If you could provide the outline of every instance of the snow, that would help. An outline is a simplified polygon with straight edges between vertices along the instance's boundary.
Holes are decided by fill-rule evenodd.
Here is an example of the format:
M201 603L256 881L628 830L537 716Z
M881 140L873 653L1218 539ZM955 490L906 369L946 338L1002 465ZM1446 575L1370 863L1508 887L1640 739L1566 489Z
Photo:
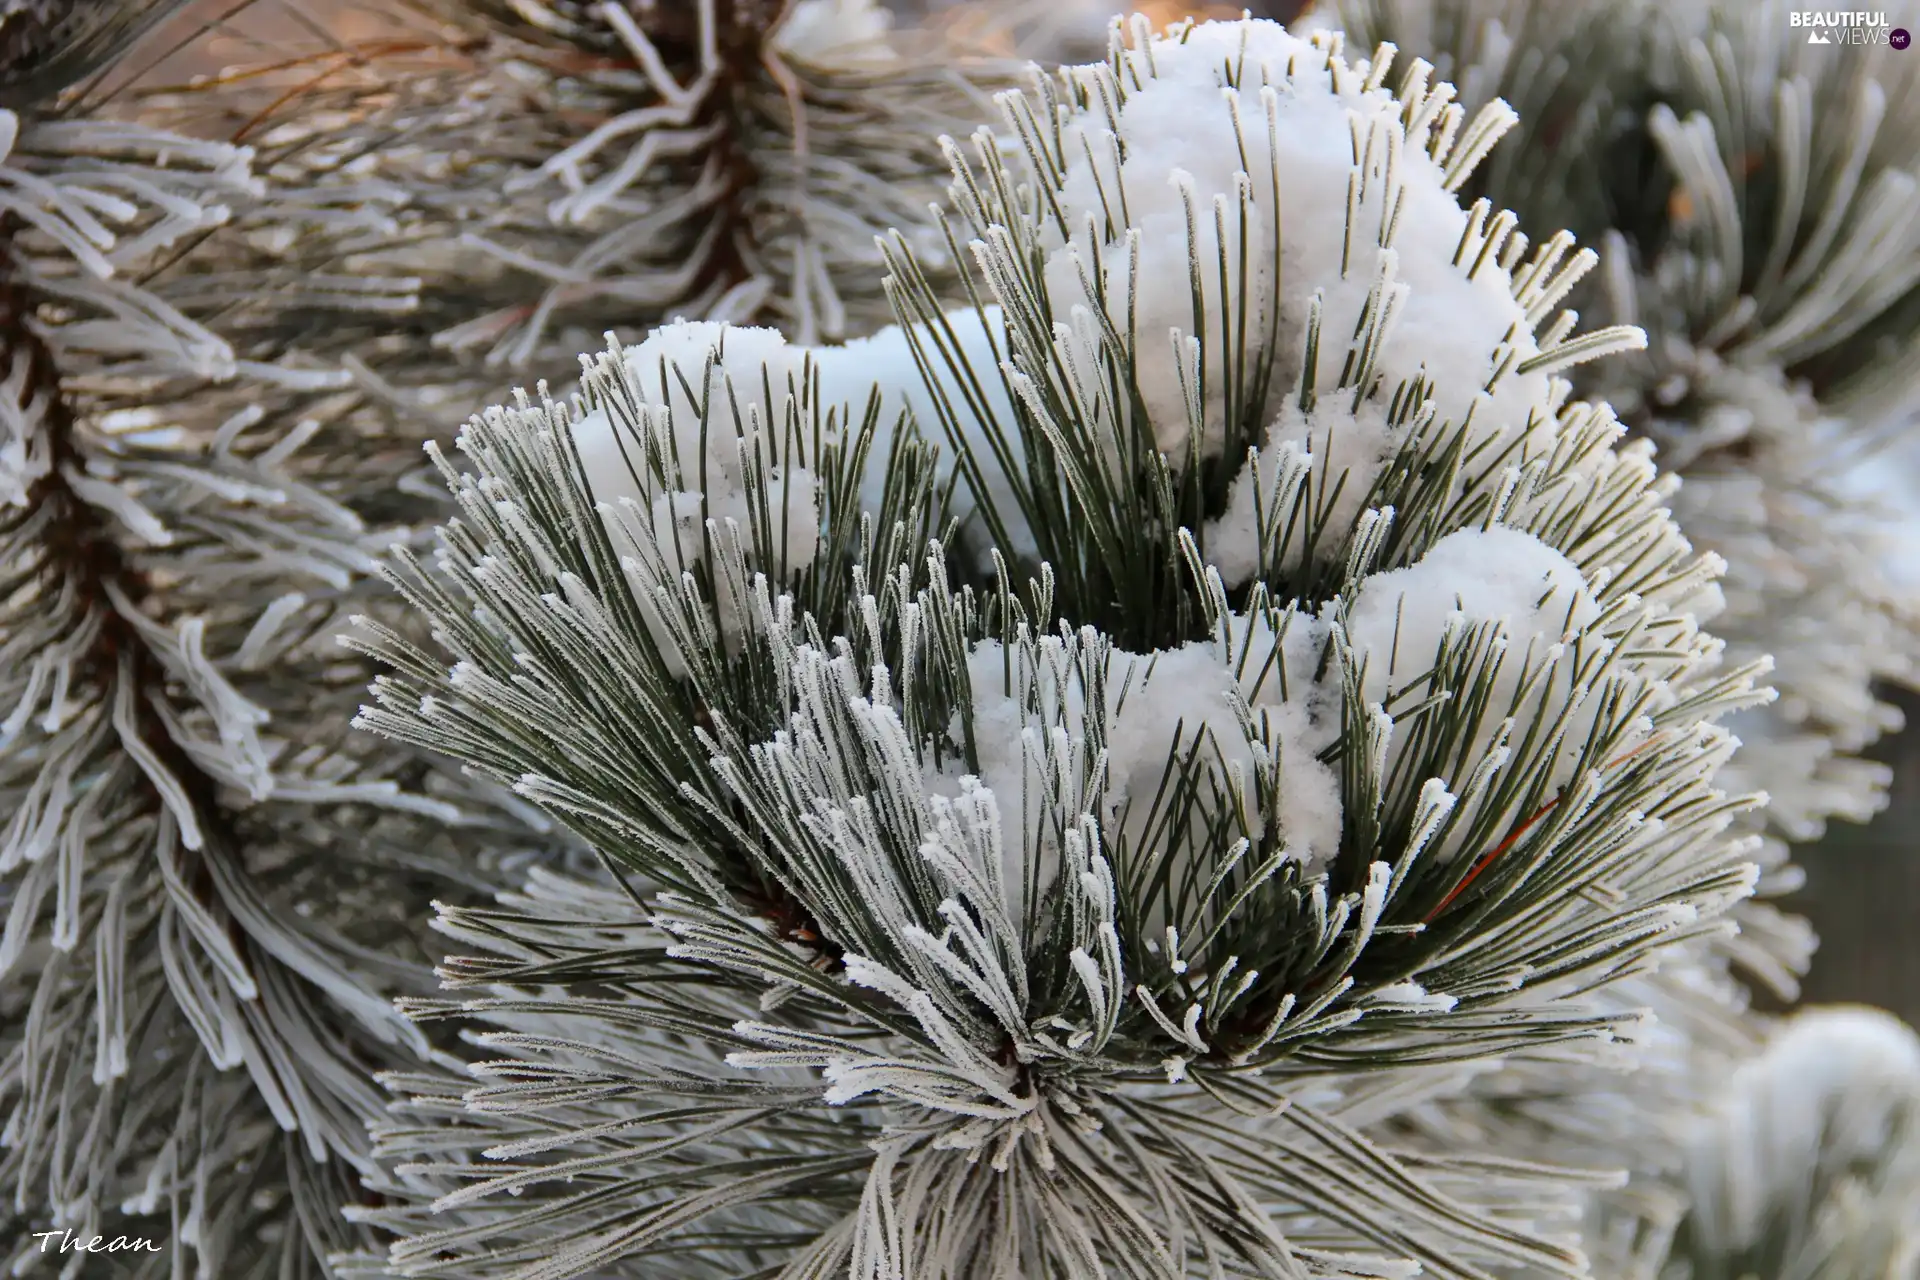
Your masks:
M1283 524L1291 503L1282 490L1291 467L1306 464L1310 511L1335 535L1317 545L1322 554L1342 554L1350 532L1366 509L1376 479L1408 440L1415 423L1389 424L1387 406L1372 400L1354 406L1348 396L1320 402L1310 413L1290 398L1269 428L1256 470L1252 463L1242 469L1230 488L1226 510L1204 526L1204 547L1229 587L1248 583L1260 569L1262 515L1270 522L1277 513ZM1288 541L1288 554L1276 568L1284 571L1299 568L1307 540L1297 535Z
M1416 564L1365 578L1347 615L1346 628L1357 660L1363 665L1362 697L1400 713L1428 693L1428 676L1444 639L1457 643L1466 629L1482 624L1497 624L1504 643L1487 701L1487 714L1465 759L1475 762L1493 748L1502 718L1515 718L1514 741L1524 741L1529 723L1551 723L1570 712L1567 743L1555 760L1550 783L1562 786L1572 779L1581 744L1590 736L1599 705L1597 697L1576 703L1569 643L1599 617L1601 611L1578 567L1558 551L1527 532L1497 527L1456 531L1438 540ZM1521 698L1522 686L1550 661L1556 672ZM1401 745L1397 743L1389 750L1389 770ZM1441 849L1439 857L1458 851Z
M797 447L811 438L809 366L804 349L790 347L776 330L682 321L660 328L637 346L626 348L615 366L634 405L621 404L617 413L605 405L574 416L572 434L593 498L632 581L657 645L671 670L684 674L685 662L672 628L660 614L656 591L678 592L682 576L703 565L709 573L707 598L727 650L736 651L747 626L743 603L708 557L738 543L751 570L779 580L812 564L819 546L821 522L817 479ZM756 512L763 502L776 524L766 531L773 564L756 557Z
M888 40L893 15L874 0L798 0L774 34L773 45L778 54L826 71L863 71L884 70L898 59Z
M1782 1223L1804 1221L1815 1186L1829 1178L1856 1175L1890 1158L1903 1116L1920 1118L1920 1036L1891 1015L1862 1007L1839 1006L1803 1011L1785 1023L1768 1048L1734 1074L1722 1112L1698 1134L1690 1164L1690 1187L1700 1207L1696 1216L1716 1249L1729 1252L1758 1242Z
M1216 200L1224 201L1226 261L1239 271L1241 240L1248 242L1249 347L1265 332L1278 290L1277 373L1263 415L1270 420L1301 381L1309 307L1317 294L1325 296L1316 385L1323 396L1337 381L1370 294L1380 282L1398 300L1398 317L1377 360L1385 396L1402 381L1425 374L1440 418L1460 423L1471 409L1482 430L1526 424L1531 408L1550 397L1548 375L1510 373L1476 409L1484 384L1510 335L1519 360L1537 353L1526 311L1513 296L1511 279L1495 260L1470 275L1477 253L1454 262L1469 215L1444 185L1443 169L1404 136L1399 103L1386 90L1361 91L1361 75L1346 70L1336 79L1310 44L1269 23L1201 23L1184 39L1126 53L1125 100L1118 110L1127 155L1116 171L1103 109L1075 112L1067 125L1066 154L1071 157L1059 197L1074 244L1063 244L1056 229L1044 274L1056 317L1093 304L1078 267L1092 266L1083 225L1088 217L1100 222L1098 268L1104 273L1109 314L1123 335L1131 322L1139 333L1140 387L1161 449L1179 454L1188 431L1178 367L1166 335L1176 328L1187 336L1205 328L1209 374L1202 456L1218 456L1223 438L1226 380L1218 376L1229 319L1239 328L1237 312L1222 306ZM1103 225L1123 194L1130 225L1139 233L1139 273L1130 283L1125 231ZM1374 150L1349 252L1345 236L1349 178L1364 166L1367 147ZM1197 325L1189 270L1190 209L1205 325ZM1392 186L1403 200L1389 249L1378 244ZM1276 192L1281 246L1276 263L1272 250ZM1240 88L1225 83L1228 68L1241 67ZM1363 152L1362 167L1355 164L1356 122ZM1388 153L1394 156L1392 184L1383 172Z
M1266 623L1238 619L1236 649L1251 652L1247 664L1225 661L1211 642L1143 655L1113 650L1103 677L1107 784L1100 816L1104 828L1141 858L1166 840L1153 811L1172 752L1190 753L1207 736L1212 744L1199 749L1223 795L1245 786L1253 839L1275 829L1284 848L1308 866L1324 866L1338 852L1343 815L1337 775L1315 756L1339 734L1337 692L1311 680L1327 630L1310 619L1295 617L1280 645ZM968 657L980 782L993 793L1001 816L1008 883L1023 883L1025 858L1036 855L1043 887L1058 873L1058 852L1050 848L1044 796L1054 771L1047 766L1047 737L1065 734L1053 748L1087 745L1091 729L1081 669L1060 639L1038 640L1030 660L992 640L975 644ZM1253 792L1258 760L1270 750L1279 760L1276 801L1266 812ZM1288 697L1282 698L1277 674L1261 675L1276 647L1288 668Z
M1227 625L1236 659L1237 692L1257 717L1254 737L1278 755L1276 819L1289 847L1310 867L1325 867L1338 853L1344 814L1338 774L1318 756L1336 743L1342 728L1342 702L1336 666L1329 662L1323 678L1317 678L1329 635L1327 623L1313 616L1296 613L1287 618L1279 636L1265 617L1234 616Z
M818 479L810 468L786 457L781 429L792 397L825 411L835 406L840 423L863 422L871 396L879 394L878 425L859 495L864 510L879 510L887 477L885 463L903 412L911 414L924 438L939 448L941 481L952 474L955 453L940 420L940 398L951 406L989 498L1009 530L1012 557L1034 557L1038 552L1007 471L997 463L985 421L998 423L1020 456L1013 407L998 367L1005 343L999 307L951 312L940 326L889 327L838 347L791 346L777 330L703 321L670 323L623 353L637 400L647 411L647 431L662 433L679 461L680 485L667 490L635 481L635 469L644 475L646 454L632 423L616 427L605 408L580 415L573 434L597 502L611 508L628 498L647 510L654 540L672 565L697 563L702 554L702 508L721 530L730 519L746 532L750 510L742 444L758 437L773 464L768 474L775 496L791 492L785 532L789 570L809 566L817 549L820 520ZM950 512L961 521L964 542L984 568L992 545L968 484L957 485ZM702 451L699 402L717 406ZM939 350L950 342L960 368L972 370L971 380L958 375ZM930 364L934 387L921 376L915 343Z
M1535 640L1551 645L1591 623L1600 613L1580 571L1567 557L1529 533L1499 527L1460 530L1439 539L1415 565L1366 577L1348 615L1347 628L1356 654L1371 658L1362 688L1368 701L1379 701L1427 673L1443 637L1464 625L1496 621L1504 623L1510 649L1523 652ZM1504 679L1517 682L1518 666L1511 667Z
M1344 815L1339 779L1332 766L1317 758L1315 744L1325 730L1325 723L1314 721L1306 705L1284 703L1260 708L1265 740L1277 747L1280 763L1276 804L1278 825L1285 834L1287 847L1311 868L1326 868L1339 851Z
M813 355L827 402L848 404L858 422L873 388L881 392L880 424L860 494L864 510L878 510L886 478L884 464L901 412L911 412L923 437L940 448L942 481L951 474L956 454L942 424L939 406L943 399L953 410L963 443L979 468L987 498L1007 526L1012 544L1002 549L1015 559L1036 556L1036 544L1020 509L1013 480L997 460L985 422L998 424L1015 450L1016 465L1021 456L1012 403L999 369L1006 350L1001 309L992 305L977 311L970 308L946 313L940 326L916 325L907 330L896 324L841 346L816 349ZM978 520L975 497L964 479L956 488L951 514L969 524L962 532L984 566L990 542ZM935 384L930 388L921 374L916 345L929 366ZM955 375L955 365L973 372L970 380ZM951 362L939 353L951 349Z
M805 393L806 358L775 330L735 327L707 322L678 322L655 331L642 343L623 352L625 365L646 421L616 425L607 407L597 409L576 419L572 433L596 501L610 509L629 499L647 513L653 537L670 566L697 564L703 554L702 510L719 532L733 522L745 536L751 527L752 508L748 476L756 443L768 460L765 477L772 499L787 498L783 536L788 569L801 569L812 563L820 536L815 474L793 457L783 427L794 402ZM648 454L639 432L655 434L670 451L678 479L663 486L648 475Z

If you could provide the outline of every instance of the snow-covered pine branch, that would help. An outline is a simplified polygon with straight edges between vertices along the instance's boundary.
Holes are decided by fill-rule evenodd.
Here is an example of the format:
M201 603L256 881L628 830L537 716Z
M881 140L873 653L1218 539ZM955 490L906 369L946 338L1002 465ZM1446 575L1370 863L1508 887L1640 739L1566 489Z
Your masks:
M1576 298L1582 309L1648 329L1645 353L1589 366L1576 381L1583 393L1607 398L1635 432L1660 444L1662 464L1685 476L1674 510L1692 538L1728 559L1727 608L1715 623L1734 656L1773 655L1780 701L1737 722L1743 746L1735 785L1765 787L1771 828L1791 841L1817 837L1829 816L1863 819L1881 805L1888 773L1859 754L1898 719L1874 694L1875 681L1912 681L1920 654L1914 583L1895 569L1915 536L1909 484L1883 483L1882 471L1909 463L1885 448L1911 416L1915 300L1920 282L1920 217L1915 217L1913 140L1920 127L1920 75L1900 51L1874 44L1838 59L1791 26L1787 0L1552 4L1523 0L1335 0L1319 18L1363 39L1391 39L1452 74L1470 105L1504 94L1521 107L1522 135L1497 149L1478 186L1497 202L1573 230L1603 249L1607 262ZM1897 3L1884 11L1893 27L1920 21L1920 8Z
M461 508L429 567L401 555L393 578L436 632L432 647L372 626L359 642L388 665L363 726L462 759L563 819L609 860L610 888L546 876L496 911L446 910L441 928L481 954L442 970L471 999L412 1004L417 1017L479 1019L479 1078L397 1074L382 1205L359 1215L400 1234L388 1262L399 1275L803 1277L1583 1275L1587 1263L1566 1228L1592 1178L1475 1149L1375 1143L1359 1132L1383 1072L1413 1095L1457 1088L1463 1066L1515 1054L1592 1058L1639 1022L1608 990L1680 942L1713 934L1754 878L1732 821L1752 802L1714 788L1734 744L1715 721L1765 697L1699 627L1720 564L1693 551L1664 509L1671 487L1603 405L1571 401L1565 368L1642 340L1632 329L1580 334L1558 305L1593 259L1454 194L1511 119L1502 106L1468 117L1425 63L1347 62L1338 44L1254 22L1117 31L1110 59L1002 97L1002 132L959 147L944 234L972 305L950 312L905 237L886 243L897 328L840 348L808 348L766 331L680 324L589 362L579 402L527 401L474 418L444 470Z
M1898 1020L1877 1010L1838 1006L1806 1009L1783 1022L1763 1052L1736 1072L1710 1120L1693 1135L1685 1172L1693 1209L1682 1227L1675 1265L1663 1274L1678 1280L1729 1280L1750 1275L1865 1280L1911 1275L1920 1260L1920 1068L1920 1038Z
M1345 0L1320 16L1361 37L1390 39L1441 64L1475 105L1501 93L1521 107L1521 136L1497 149L1475 186L1533 219L1563 220L1605 248L1606 265L1574 299L1589 313L1645 324L1648 351L1581 370L1580 389L1609 398L1683 479L1673 510L1692 538L1729 558L1725 611L1714 621L1732 656L1775 653L1780 701L1729 722L1743 744L1724 781L1768 790L1762 893L1774 897L1798 885L1779 838L1808 839L1832 816L1861 819L1879 806L1888 772L1858 754L1898 718L1876 699L1875 681L1911 678L1916 641L1911 575L1901 576L1916 506L1892 438L1905 424L1902 360L1916 252L1911 202L1915 74L1898 50L1866 48L1834 59L1791 26L1787 4L1533 4L1524 0ZM1758 1028L1739 977L1791 995L1811 949L1811 930L1762 901L1738 907L1741 933L1663 967L1641 994L1663 1013L1666 1068L1564 1081L1558 1093L1537 1080L1482 1077L1453 1104L1409 1119L1447 1145L1455 1125L1475 1128L1514 1153L1578 1147L1636 1168L1634 1189L1598 1200L1589 1235L1614 1275L1656 1276L1690 1192L1673 1142L1711 1102ZM1896 6L1890 23L1912 23L1914 11Z
M1765 787L1762 895L1774 899L1799 883L1780 840L1812 838L1831 815L1862 819L1881 804L1888 771L1858 754L1898 718L1876 699L1876 681L1911 679L1916 648L1913 578L1899 572L1913 538L1914 493L1890 444L1910 411L1899 348L1911 339L1910 297L1920 246L1910 198L1917 81L1912 64L1886 46L1830 58L1790 24L1788 4L1550 4L1519 0L1339 0L1319 16L1361 38L1394 40L1452 75L1470 106L1504 95L1520 107L1520 134L1497 149L1474 186L1533 220L1563 221L1604 248L1605 265L1573 297L1582 310L1647 327L1648 350L1578 371L1581 391L1608 398L1684 480L1672 507L1691 538L1730 561L1716 627L1733 659L1772 653L1781 700L1728 722L1743 742L1723 785ZM1668 1025L1669 1068L1564 1081L1558 1094L1527 1078L1482 1077L1452 1106L1414 1119L1445 1144L1456 1127L1480 1130L1515 1153L1578 1146L1636 1169L1635 1187L1599 1202L1588 1235L1614 1275L1659 1276L1687 1191L1674 1145L1741 1057L1756 1029L1741 979L1792 995L1811 949L1811 930L1764 900L1738 907L1739 934L1662 967L1641 992ZM1889 21L1912 25L1916 11L1896 5Z

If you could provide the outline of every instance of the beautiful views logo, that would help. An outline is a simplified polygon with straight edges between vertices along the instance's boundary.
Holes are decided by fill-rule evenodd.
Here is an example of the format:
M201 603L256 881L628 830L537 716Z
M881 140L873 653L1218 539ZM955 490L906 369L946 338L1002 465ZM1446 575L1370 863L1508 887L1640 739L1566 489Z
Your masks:
M1795 11L1790 14L1790 27L1808 29L1807 44L1891 45L1897 48L1905 48L1908 40L1894 40L1895 32L1884 11ZM1907 33L1902 29L1898 34L1904 38Z

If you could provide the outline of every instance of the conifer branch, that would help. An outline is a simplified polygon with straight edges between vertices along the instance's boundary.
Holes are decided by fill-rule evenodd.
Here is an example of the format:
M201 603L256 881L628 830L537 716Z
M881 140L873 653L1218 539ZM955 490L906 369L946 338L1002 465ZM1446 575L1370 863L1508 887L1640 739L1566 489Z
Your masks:
M1572 1238L1503 1194L1577 1213L1593 1175L1530 1165L1494 1191L1474 1155L1369 1139L1337 1113L1368 1072L1403 1072L1413 1099L1452 1088L1462 1063L1591 1055L1637 1026L1612 994L1654 956L1713 935L1753 875L1725 826L1751 802L1710 787L1733 745L1714 720L1764 701L1755 666L1727 671L1691 613L1719 563L1695 556L1668 521L1648 454L1537 360L1564 342L1572 361L1626 337L1531 329L1564 292L1558 239L1525 262L1507 219L1450 194L1508 120L1492 110L1461 132L1418 63L1387 93L1388 48L1363 64L1262 23L1117 33L1109 59L998 100L1012 145L985 131L955 169L946 241L972 306L950 311L910 242L887 246L898 326L839 348L805 348L772 331L684 322L586 363L580 395L497 408L469 422L443 472L460 508L428 566L400 556L390 577L436 633L432 647L369 625L356 643L388 667L358 723L406 743L453 753L567 823L625 875L629 892L545 876L492 911L447 910L440 927L480 951L442 969L456 999L409 1004L416 1018L476 1020L492 1057L461 1080L394 1073L388 1203L357 1215L399 1235L386 1263L400 1274L559 1277L636 1268L690 1275L1233 1274L1283 1276L1583 1274ZM1170 157L1165 112L1204 131ZM805 910L799 936L755 885Z

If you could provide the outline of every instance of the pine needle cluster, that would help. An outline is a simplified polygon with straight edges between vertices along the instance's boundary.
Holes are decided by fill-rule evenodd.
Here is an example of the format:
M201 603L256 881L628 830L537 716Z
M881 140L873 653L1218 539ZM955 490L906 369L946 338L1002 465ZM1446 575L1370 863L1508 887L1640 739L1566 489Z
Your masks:
M1537 4L1521 0L1333 0L1318 15L1358 39L1392 39L1451 74L1471 104L1501 96L1519 109L1522 134L1484 169L1480 189L1530 220L1544 218L1603 248L1606 264L1575 300L1586 313L1645 327L1651 338L1644 353L1588 367L1581 391L1608 399L1635 432L1658 443L1662 463L1684 477L1675 512L1691 536L1732 563L1716 628L1737 654L1772 654L1780 701L1741 722L1740 778L1769 792L1768 823L1785 840L1814 839L1830 817L1864 820L1882 805L1888 772L1859 753L1900 720L1876 693L1881 682L1915 679L1914 581L1904 562L1913 534L1900 435L1910 424L1920 229L1912 213L1920 87L1909 59L1888 44L1810 45L1789 3ZM1920 21L1920 11L1897 3L1882 13L1892 28Z
M1369 1123L1503 1055L1591 1057L1639 1024L1604 994L1668 946L1711 933L1754 876L1730 824L1748 802L1714 788L1732 741L1714 722L1765 697L1692 620L1720 565L1694 552L1663 509L1668 490L1604 405L1573 401L1561 370L1641 341L1630 328L1580 332L1557 307L1593 258L1454 197L1511 119L1499 108L1468 117L1423 62L1361 61L1253 22L1129 30L1108 59L1000 98L1003 131L958 148L945 228L970 304L947 310L908 241L887 244L896 327L841 348L810 349L771 331L684 323L589 362L580 397L493 410L469 423L445 472L460 507L429 566L403 556L393 580L436 628L436 648L369 625L360 644L390 666L362 725L456 757L562 818L608 860L612 886L546 875L496 909L443 911L442 928L481 952L443 970L464 998L408 1005L418 1018L477 1020L478 1079L397 1073L383 1205L360 1214L402 1235L386 1264L401 1275L1320 1276L1583 1274L1572 1222L1590 1175L1468 1148L1445 1152L1370 1138Z

